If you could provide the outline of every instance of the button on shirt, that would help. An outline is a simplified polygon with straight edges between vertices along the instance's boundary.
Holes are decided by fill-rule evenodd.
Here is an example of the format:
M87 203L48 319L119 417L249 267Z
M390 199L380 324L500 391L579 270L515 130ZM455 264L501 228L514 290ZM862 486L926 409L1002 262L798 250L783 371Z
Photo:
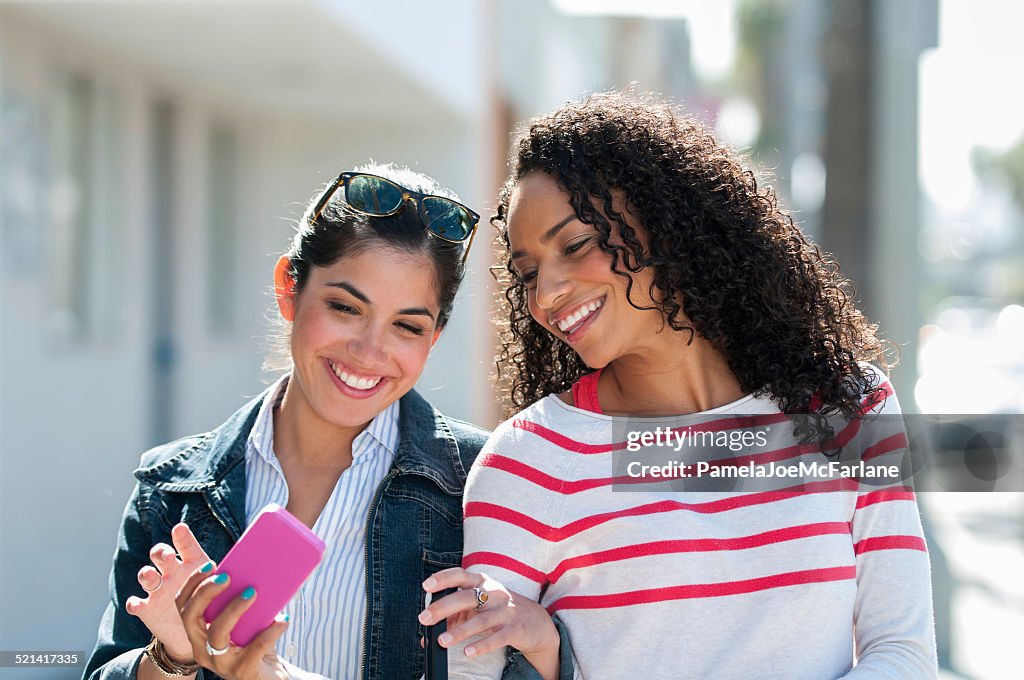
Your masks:
M290 625L277 644L277 654L290 665L331 678L350 678L359 676L363 643L365 608L365 540L366 518L377 488L391 467L397 446L399 405L396 401L375 417L352 443L352 465L342 473L329 499L312 529L326 544L325 556L284 611L290 616ZM282 469L273 448L273 412L281 402L289 376L285 375L277 382L262 406L247 441L246 454L246 525L250 524L268 502L288 506L288 488Z

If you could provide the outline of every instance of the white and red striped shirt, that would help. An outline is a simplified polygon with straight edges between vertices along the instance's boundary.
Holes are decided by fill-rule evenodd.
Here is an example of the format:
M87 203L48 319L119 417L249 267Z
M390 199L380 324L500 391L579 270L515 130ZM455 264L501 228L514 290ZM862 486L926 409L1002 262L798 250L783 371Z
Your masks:
M870 490L840 479L809 484L803 491L679 492L664 484L639 492L614 491L613 452L624 444L613 444L612 417L566 405L558 396L548 396L501 425L491 437L471 470L465 493L465 568L485 572L511 589L539 601L566 626L577 663L576 677L661 679L698 678L931 678L937 674L928 560L914 493L901 489ZM848 445L858 447L864 458L901 454L907 442L898 418L888 418L870 432L846 433ZM745 415L785 422L776 405L766 397L751 397L692 416L705 425ZM755 454L731 459L729 463L823 461L822 453L794 445L790 428L787 442L775 437ZM456 653L449 655L452 678L500 678L505 654L493 653L473 660ZM899 414L898 402L887 380L881 377L884 392L865 408L881 414Z

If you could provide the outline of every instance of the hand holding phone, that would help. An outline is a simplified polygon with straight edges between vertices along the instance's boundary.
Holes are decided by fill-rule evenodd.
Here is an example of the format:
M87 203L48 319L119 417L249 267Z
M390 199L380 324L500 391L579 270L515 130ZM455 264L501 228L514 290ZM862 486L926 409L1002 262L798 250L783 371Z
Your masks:
M326 547L324 542L304 524L285 509L276 504L269 504L264 508L221 562L215 573L227 573L230 577L230 585L214 598L204 612L206 621L213 621L233 599L240 595L246 588L252 586L258 595L254 603L241 617L231 632L230 641L237 646L245 646L260 632L272 624L276 616L288 603L321 560Z

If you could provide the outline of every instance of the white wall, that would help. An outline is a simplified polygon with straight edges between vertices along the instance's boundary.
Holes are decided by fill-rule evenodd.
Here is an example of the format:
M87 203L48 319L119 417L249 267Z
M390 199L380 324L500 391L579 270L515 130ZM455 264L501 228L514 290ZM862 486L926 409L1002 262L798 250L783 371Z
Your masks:
M30 210L13 210L13 192L23 176L46 179L51 73L69 64L83 65L74 48L12 20L0 7L0 37L4 156L0 158L5 198L1 220L3 325L0 370L4 399L0 413L0 508L0 636L6 649L84 649L90 634L83 624L101 605L106 584L98 565L109 562L112 546L111 518L119 515L131 485L130 473L145 437L146 422L132 395L144 392L147 361L138 314L142 291L132 283L139 278L139 260L132 256L143 247L143 233L125 228L122 243L111 243L103 261L117 265L113 274L116 293L114 328L104 340L73 341L51 331L50 283L55 273L48 269L50 186L29 183ZM127 72L121 67L98 81L121 97L120 125L125 130L121 174L124 184L121 214L128 224L140 210L142 108L138 93L124 89ZM11 129L22 112L30 118L21 129Z

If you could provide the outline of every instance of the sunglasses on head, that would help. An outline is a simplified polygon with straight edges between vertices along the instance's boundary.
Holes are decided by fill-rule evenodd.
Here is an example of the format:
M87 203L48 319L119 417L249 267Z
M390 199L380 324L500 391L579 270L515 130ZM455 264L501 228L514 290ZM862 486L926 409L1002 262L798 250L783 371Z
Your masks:
M463 255L463 262L468 254L479 220L479 215L464 205L449 198L413 191L385 178L373 174L357 172L342 172L325 191L316 204L309 218L310 225L317 220L339 187L344 189L344 200L351 208L360 213L376 217L387 217L398 213L409 200L416 205L419 216L426 230L434 236L448 242L459 243L469 240Z

